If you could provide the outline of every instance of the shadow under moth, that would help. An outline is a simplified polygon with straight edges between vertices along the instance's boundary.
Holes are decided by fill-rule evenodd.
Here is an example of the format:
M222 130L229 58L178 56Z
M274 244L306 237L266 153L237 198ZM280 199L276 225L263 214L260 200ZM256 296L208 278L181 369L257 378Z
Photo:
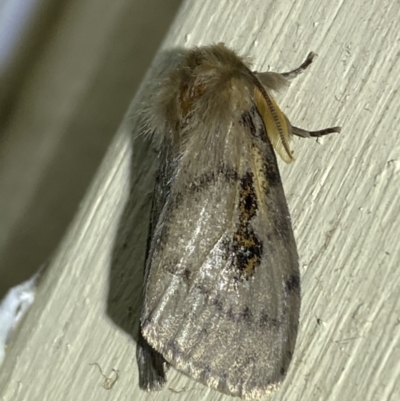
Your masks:
M297 250L274 149L286 163L294 160L290 144L291 136L316 137L340 131L339 126L312 132L292 126L271 95L271 91L278 90L310 65L315 54L311 53L300 67L287 73L251 72L249 62L222 44L189 49L178 66L162 81L152 95L148 112L149 129L160 146L159 165L153 199L144 283L144 299L137 352L140 388L157 391L166 383L166 370L169 364L194 379L221 392L246 399L258 399L267 396L277 389L287 373L296 342L300 308L300 276Z

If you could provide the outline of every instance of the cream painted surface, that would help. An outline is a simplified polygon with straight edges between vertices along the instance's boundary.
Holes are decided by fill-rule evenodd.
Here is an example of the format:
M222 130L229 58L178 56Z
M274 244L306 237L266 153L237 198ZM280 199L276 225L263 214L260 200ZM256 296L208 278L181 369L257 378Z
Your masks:
M313 129L340 124L343 133L325 138L320 144L313 140L294 140L296 163L280 166L301 258L303 299L299 337L294 358L287 378L272 400L396 401L400 399L400 340L399 205L400 167L398 78L400 73L398 20L400 2L375 3L314 1L204 1L186 0L182 6L163 45L164 49L223 41L240 52L253 56L256 70L267 69L286 71L300 63L311 49L319 54L311 68L294 82L285 94L278 96L279 104L296 126ZM40 285L37 299L14 343L9 348L0 375L1 401L90 400L224 400L228 398L199 384L171 369L167 388L161 392L149 394L139 390L134 341L130 335L136 331L145 243L155 156L140 137L131 142L130 132L138 133L134 101L75 219ZM93 363L98 363L106 376L114 377L113 369L118 370L119 378L110 390L101 387L105 379ZM160 65L159 57L148 74L148 79Z

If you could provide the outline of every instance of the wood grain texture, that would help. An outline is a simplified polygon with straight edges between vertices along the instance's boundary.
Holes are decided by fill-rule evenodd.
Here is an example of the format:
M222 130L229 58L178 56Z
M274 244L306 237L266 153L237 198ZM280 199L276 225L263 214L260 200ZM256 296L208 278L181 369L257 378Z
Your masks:
M398 18L400 7L398 2L372 3L342 2L208 1L187 0L182 6L163 45L164 50L222 41L242 54L253 55L256 69L288 70L298 65L311 49L320 55L309 70L295 81L286 93L278 97L281 108L296 126L315 129L337 124L342 125L342 134L329 136L319 144L312 140L295 140L296 162L289 166L280 163L283 182L292 216L301 261L303 298L298 343L288 376L273 400L346 400L381 401L398 400L400 396L400 331L399 218L400 152L398 126L398 79L400 71ZM43 279L34 305L16 339L10 347L0 374L1 400L122 400L231 400L170 369L168 388L158 393L148 394L138 389L138 375L135 357L135 344L150 200L156 156L142 137L136 138L140 125L135 117L138 103L134 101L71 227ZM119 370L119 379L109 391L102 387L104 379L93 362L99 363L106 375L112 376L112 368ZM150 79L162 68L164 55L160 53L146 79Z

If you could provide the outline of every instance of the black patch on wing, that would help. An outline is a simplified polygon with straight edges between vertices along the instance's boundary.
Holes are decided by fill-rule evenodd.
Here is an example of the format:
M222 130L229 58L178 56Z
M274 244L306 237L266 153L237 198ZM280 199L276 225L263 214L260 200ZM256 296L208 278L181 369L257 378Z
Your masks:
M233 257L233 265L238 271L237 280L244 278L247 279L253 275L256 268L260 265L263 252L263 245L259 238L255 233L251 225L252 218L256 215L258 208L258 202L254 186L253 172L248 172L240 179L239 200L239 222L236 230L233 235L232 247Z

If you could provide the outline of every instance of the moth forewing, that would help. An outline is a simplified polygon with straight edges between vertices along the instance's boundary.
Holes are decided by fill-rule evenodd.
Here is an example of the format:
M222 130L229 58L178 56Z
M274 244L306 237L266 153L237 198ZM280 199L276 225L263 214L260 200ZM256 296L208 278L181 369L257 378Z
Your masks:
M153 98L160 101L150 108L149 125L164 142L154 197L146 264L143 308L140 321L141 338L137 355L140 372L140 387L157 391L165 381L165 362L198 381L221 392L247 399L260 399L275 391L286 375L295 348L300 308L300 281L297 250L273 146L286 161L293 160L289 144L292 127L268 91L268 81L273 89L300 72L310 63L306 60L300 68L279 78L277 73L252 73L247 63L222 44L190 49L180 67L172 72ZM303 136L313 133L293 127L293 134Z

